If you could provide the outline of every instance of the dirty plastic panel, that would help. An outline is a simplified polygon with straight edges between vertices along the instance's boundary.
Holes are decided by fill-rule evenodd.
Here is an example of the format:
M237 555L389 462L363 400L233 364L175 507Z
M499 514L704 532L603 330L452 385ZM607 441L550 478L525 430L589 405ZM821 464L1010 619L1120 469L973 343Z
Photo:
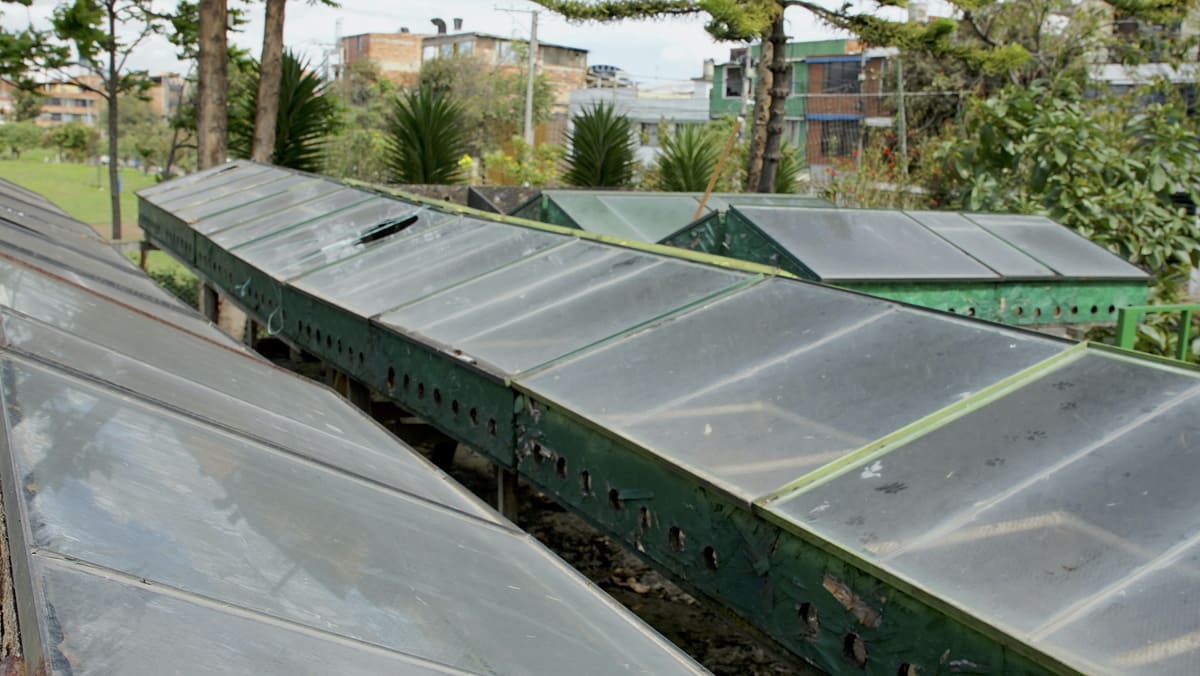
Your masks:
M324 185L327 190L330 185L337 186L332 182L300 175L281 174L268 181L231 193L218 196L214 195L212 199L173 212L174 215L190 223L234 209L245 208L261 204L272 198L285 199L292 196L291 191L316 182Z
M298 288L334 302L364 317L371 317L533 254L543 249L573 241L572 238L527 228L485 222L473 219L463 219L405 237L401 234L377 243L362 254L299 277L294 283Z
M939 212L919 211L905 213L965 252L1006 278L1052 278L1056 276L1055 272L1024 252L992 234L961 214L954 212Z
M966 214L967 217L998 237L1027 252L1062 275L1071 277L1113 279L1146 279L1145 273L1112 253L1046 217L1041 216Z
M238 192L254 186L274 180L288 173L277 168L255 165L240 165L228 171L220 173L177 191L154 197L151 201L161 208L174 212L195 205L202 204L216 197Z
M413 454L395 452L392 438L370 423L331 391L314 388L296 377L246 356L223 355L198 341L174 340L171 345L177 361L164 363L159 355L127 355L0 309L5 337L11 348L80 373L85 373L188 414L215 422L250 437L265 441L300 456L353 474L493 521L496 513L442 480L431 480L429 466ZM211 374L199 374L202 368L215 371Z
M483 276L381 316L379 322L427 338L511 374L524 371L708 297L750 278L746 275L584 241L575 241Z
M395 236L406 237L456 220L461 217L394 200L374 198L355 206L292 228L285 229L234 249L236 255L261 270L267 271L278 279L285 280L354 255ZM392 235L387 225L394 224L402 229Z
M251 169L261 168L248 161L244 160L237 160L174 178L142 189L138 191L139 196L149 198L153 197L156 204L166 199L166 195L173 193L181 195L186 191L195 189L198 184L209 182L219 175L230 176L236 174L243 175Z
M1194 477L1200 470L1200 375L1089 352L985 406L770 508L800 527L889 568L928 591L1068 662L1090 661L1107 673L1152 673L1160 657L1168 663L1160 673L1193 673L1200 659L1196 642L1179 647L1188 654L1183 663L1165 644L1139 662L1099 660L1094 634L1115 623L1124 632L1154 616L1169 621L1169 636L1200 635L1200 616L1193 611L1164 615L1153 597L1121 593L1153 570L1175 568L1183 578L1174 593L1194 597L1200 593L1200 570L1181 565L1181 547L1194 549L1200 538L1200 519L1194 511ZM1126 610L1103 619L1094 610L1118 601ZM1126 639L1114 656L1136 649ZM1090 613L1093 621L1080 627L1080 617ZM1147 632L1133 632L1146 641Z
M636 234L635 239L647 242L657 242L692 221L699 204L698 199L684 194L679 195L627 196L607 196L598 198L622 220L629 229ZM708 214L713 210L706 205L701 216Z
M234 345L232 339L194 312L177 311L139 295L96 283L62 268L55 270L57 275L81 288L53 279L39 271L0 259L0 304L37 318L42 321L71 330L89 321L115 317L149 316L225 345ZM132 337L136 346L142 338L125 334L121 324L113 321L97 322L85 329L94 341L96 336L115 332L123 340ZM127 305L129 309L113 305L108 300Z
M122 580L136 579L184 601L202 601L319 635L339 635L346 644L406 654L474 673L611 673L617 665L634 674L685 673L695 668L560 564L526 535L358 479L10 355L0 366L15 484L25 488L16 499L31 528L29 547L43 557L73 562L72 569L102 570ZM72 654L69 658L90 662L90 654ZM89 628L100 628L93 618L82 618ZM91 642L103 657L110 648Z
M49 674L68 676L150 675L163 673L164 665L172 665L172 673L185 673L197 676L224 676L230 674L294 674L364 676L383 674L458 674L467 673L397 652L347 641L341 637L291 625L267 616L248 614L242 609L212 600L187 595L119 573L78 566L44 554L34 556L34 572L42 581L38 613L56 619L55 631L44 630L43 644L52 648Z
M627 437L674 463L685 465L747 501L758 498L887 434L1061 351L1066 343L974 322L911 310L882 301L813 286L771 279L520 380L536 396L558 403Z
M888 211L823 209L816 208L734 207L730 212L737 212L781 245L823 280L915 280L936 279L995 280L997 274L900 212Z
M210 235L211 240L227 250L243 245L263 237L325 217L364 203L371 198L371 194L345 187L334 192L290 206L267 212L264 208L260 214L236 225L230 225Z
M197 232L208 235L264 217L308 201L317 199L345 188L332 181L310 178L308 180L284 192L275 194L260 200L243 204L200 219L191 221L191 225Z

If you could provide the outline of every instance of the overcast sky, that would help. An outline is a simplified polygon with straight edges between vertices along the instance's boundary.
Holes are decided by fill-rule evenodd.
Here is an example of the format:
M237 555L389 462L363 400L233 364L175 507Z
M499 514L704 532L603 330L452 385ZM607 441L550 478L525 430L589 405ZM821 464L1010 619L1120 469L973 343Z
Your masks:
M305 53L317 64L325 51L333 46L339 18L342 36L371 32L394 32L405 26L413 32L434 32L430 18L441 17L449 25L455 16L464 19L464 31L477 31L528 39L529 14L500 12L497 8L536 9L538 5L522 0L405 0L401 2L381 2L377 0L341 0L340 7L332 8L315 2L288 2L284 44ZM588 63L615 65L634 75L635 79L650 83L657 79L686 79L699 76L704 58L726 60L732 43L716 43L704 32L702 18L673 18L669 20L575 25L543 10L538 23L540 40L589 50ZM173 48L162 38L147 43L131 61L131 66L155 71L187 69L174 58ZM5 4L3 22L7 28L22 27L30 21L43 26L58 2L54 0L34 0L31 8ZM820 25L802 10L794 9L788 12L788 34L794 41L846 36ZM256 55L260 49L263 3L241 4L247 7L250 21L243 31L230 38ZM173 4L160 3L164 9Z

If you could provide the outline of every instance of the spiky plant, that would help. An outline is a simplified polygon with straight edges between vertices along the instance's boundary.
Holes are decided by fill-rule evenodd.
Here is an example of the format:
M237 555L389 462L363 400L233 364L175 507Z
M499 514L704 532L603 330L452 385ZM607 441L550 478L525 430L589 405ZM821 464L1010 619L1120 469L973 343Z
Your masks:
M719 159L721 151L721 139L705 126L697 125L679 126L662 140L663 151L658 160L659 186L664 191L687 192L701 192L705 190Z
M612 106L600 103L584 110L572 119L573 129L568 137L570 149L567 159L567 169L563 177L566 184L582 187L619 187L631 182L636 164L631 123L627 117L617 114Z
M789 194L796 192L800 170L799 151L785 141L781 148L781 157L775 179L774 192L778 193Z
M317 171L320 167L326 138L337 129L339 117L337 104L332 97L325 95L325 83L314 73L309 71L309 63L289 51L285 51L282 58L279 107L276 119L276 136L271 160L274 165L306 171ZM252 150L258 87L258 64L254 63L250 72L230 96L228 128L230 155L249 158Z
M468 137L461 107L446 95L429 87L420 87L394 99L393 108L387 123L387 164L392 180L399 183L428 184L444 184L456 182L460 174L459 160L466 154Z

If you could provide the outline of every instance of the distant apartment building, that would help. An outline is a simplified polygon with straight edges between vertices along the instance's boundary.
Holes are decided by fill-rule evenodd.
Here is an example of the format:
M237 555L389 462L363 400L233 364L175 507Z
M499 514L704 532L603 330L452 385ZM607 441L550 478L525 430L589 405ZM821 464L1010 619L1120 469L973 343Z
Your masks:
M33 120L39 126L50 127L73 122L94 126L100 124L100 111L103 105L104 98L95 91L103 88L103 82L99 76L92 74L77 76L77 82L63 80L44 84L37 89L42 96L40 115ZM150 76L150 85L143 94L148 100L153 111L164 118L172 116L182 103L186 85L186 79L172 72ZM0 81L0 115L7 121L15 112L16 89L11 83Z
M839 159L851 157L859 146L860 138L871 129L892 126L883 79L887 60L898 52L893 49L866 49L857 41L840 39L788 43L786 57L790 65L791 94L786 102L785 123L785 140L800 151L803 164L814 170L832 165ZM729 62L715 65L710 99L710 113L713 118L744 112L752 116L753 100L753 79L759 53L759 45L731 50Z
M398 33L374 33L342 37L341 42L341 62L344 69L361 60L371 60L378 64L383 75L399 85L408 86L415 84L422 64L436 59L457 56L474 56L486 63L496 65L507 71L523 71L527 66L526 42L481 32L463 32L428 34L414 34L403 29ZM554 95L554 113L566 113L570 91L585 88L588 76L587 50L547 43L538 43L537 71L544 75L552 87ZM461 28L461 23L456 20L455 29Z
M163 73L150 76L150 86L144 93L150 104L152 112L164 118L172 118L185 101L187 93L187 81L185 77L175 73Z

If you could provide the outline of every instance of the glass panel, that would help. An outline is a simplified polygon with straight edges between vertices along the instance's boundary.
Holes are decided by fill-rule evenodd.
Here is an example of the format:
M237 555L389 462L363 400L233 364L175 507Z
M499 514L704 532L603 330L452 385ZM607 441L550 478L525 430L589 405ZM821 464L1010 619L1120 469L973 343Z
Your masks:
M789 209L773 207L734 207L753 224L779 243L824 280L945 279L992 279L996 274L898 211L803 208Z
M1064 343L947 316L905 309L880 301L795 282L769 280L626 338L521 380L531 391L563 405L724 486L742 498L753 499L1063 349Z
M174 594L132 578L105 575L77 564L36 556L34 572L41 581L39 614L54 621L52 627L43 628L43 642L54 654L49 673L66 676L159 675L168 664L185 673L218 676L225 674L336 674L355 675L456 673L404 655L289 626L268 617L257 617L240 609L206 599Z
M910 216L1001 275L1007 277L1042 278L1056 276L1054 271L975 224L962 215L954 212L905 212Z
M276 168L256 165L248 165L234 168L228 171L217 174L208 179L176 191L152 198L150 201L161 208L173 212L190 205L203 203L216 197L241 190L273 179L284 172Z
M294 624L473 671L507 671L556 674L611 671L614 665L646 673L674 673L694 667L547 553L528 536L378 487L98 388L9 358L2 377L16 485L26 487L17 498L32 525L30 547L146 582L150 587L170 587L177 598L202 598Z
M424 207L389 199L373 198L361 204L257 240L236 249L236 255L280 279L288 279L302 273L349 257L381 242L360 243L363 237L386 235L385 231L379 229L382 224L398 219L415 218L414 222L404 226L403 230L387 239L409 236L454 220L460 216L436 211Z
M13 348L106 381L195 416L209 420L254 438L264 440L316 461L492 521L495 513L466 494L336 396L265 364L193 343L182 337L129 356L18 316L3 312L5 337ZM175 354L175 362L162 363L166 347ZM242 387L251 377L256 383ZM266 400L254 398L270 392Z
M747 193L718 193L712 195L706 205L714 210L726 210L730 206L742 205L751 206L806 207L830 207L835 206L825 199L809 196Z
M95 241L105 241L93 228L76 220L57 210L28 203L4 196L0 201L0 217L37 231L42 232L52 228L65 233L74 238L84 238Z
M1114 254L1047 218L1039 216L966 214L966 216L994 234L1031 255L1064 276L1112 278L1145 279L1147 275Z
M1200 615L1195 611L1200 602L1200 549L1194 546L1161 568L1131 580L1120 588L1109 591L1086 613L1045 639L1043 647L1056 649L1073 656L1072 663L1097 666L1082 668L1087 672L1098 673L1191 676L1200 672Z
M256 219L272 215L280 210L287 209L311 200L323 197L345 188L332 181L310 178L300 185L282 193L273 195L264 199L192 221L192 228L204 235L211 235L224 229L245 224Z
M279 231L320 218L362 203L371 198L369 193L352 189L343 189L264 216L257 217L242 224L226 228L211 235L212 241L228 250Z
M601 198L602 202L621 218L637 235L636 239L648 242L656 242L669 235L695 220L694 215L699 205L697 198L686 195L656 195L654 196L610 196ZM711 209L706 208L704 213L709 213Z
M61 214L65 215L64 211L41 195L18 184L4 179L0 179L0 194L17 199L30 204L35 204L45 209Z
M418 333L513 374L546 362L725 289L747 277L741 275L613 247L576 241L465 283L380 317L380 322Z
M320 180L301 175L279 174L270 180L226 195L215 195L210 199L199 204L173 211L174 216L185 221L192 222L233 209L244 206L261 205L265 198L281 194L299 186Z
M1200 379L1196 375L1090 353L1024 387L875 460L774 508L832 541L871 557L975 614L1021 632L1033 632L1141 566L1200 529L1200 517L1192 508L1195 475L1200 469L1195 439L1200 438Z
M362 254L300 277L295 284L298 288L323 297L364 317L370 317L528 256L542 249L573 240L567 237L526 228L465 219L407 237L386 241Z

